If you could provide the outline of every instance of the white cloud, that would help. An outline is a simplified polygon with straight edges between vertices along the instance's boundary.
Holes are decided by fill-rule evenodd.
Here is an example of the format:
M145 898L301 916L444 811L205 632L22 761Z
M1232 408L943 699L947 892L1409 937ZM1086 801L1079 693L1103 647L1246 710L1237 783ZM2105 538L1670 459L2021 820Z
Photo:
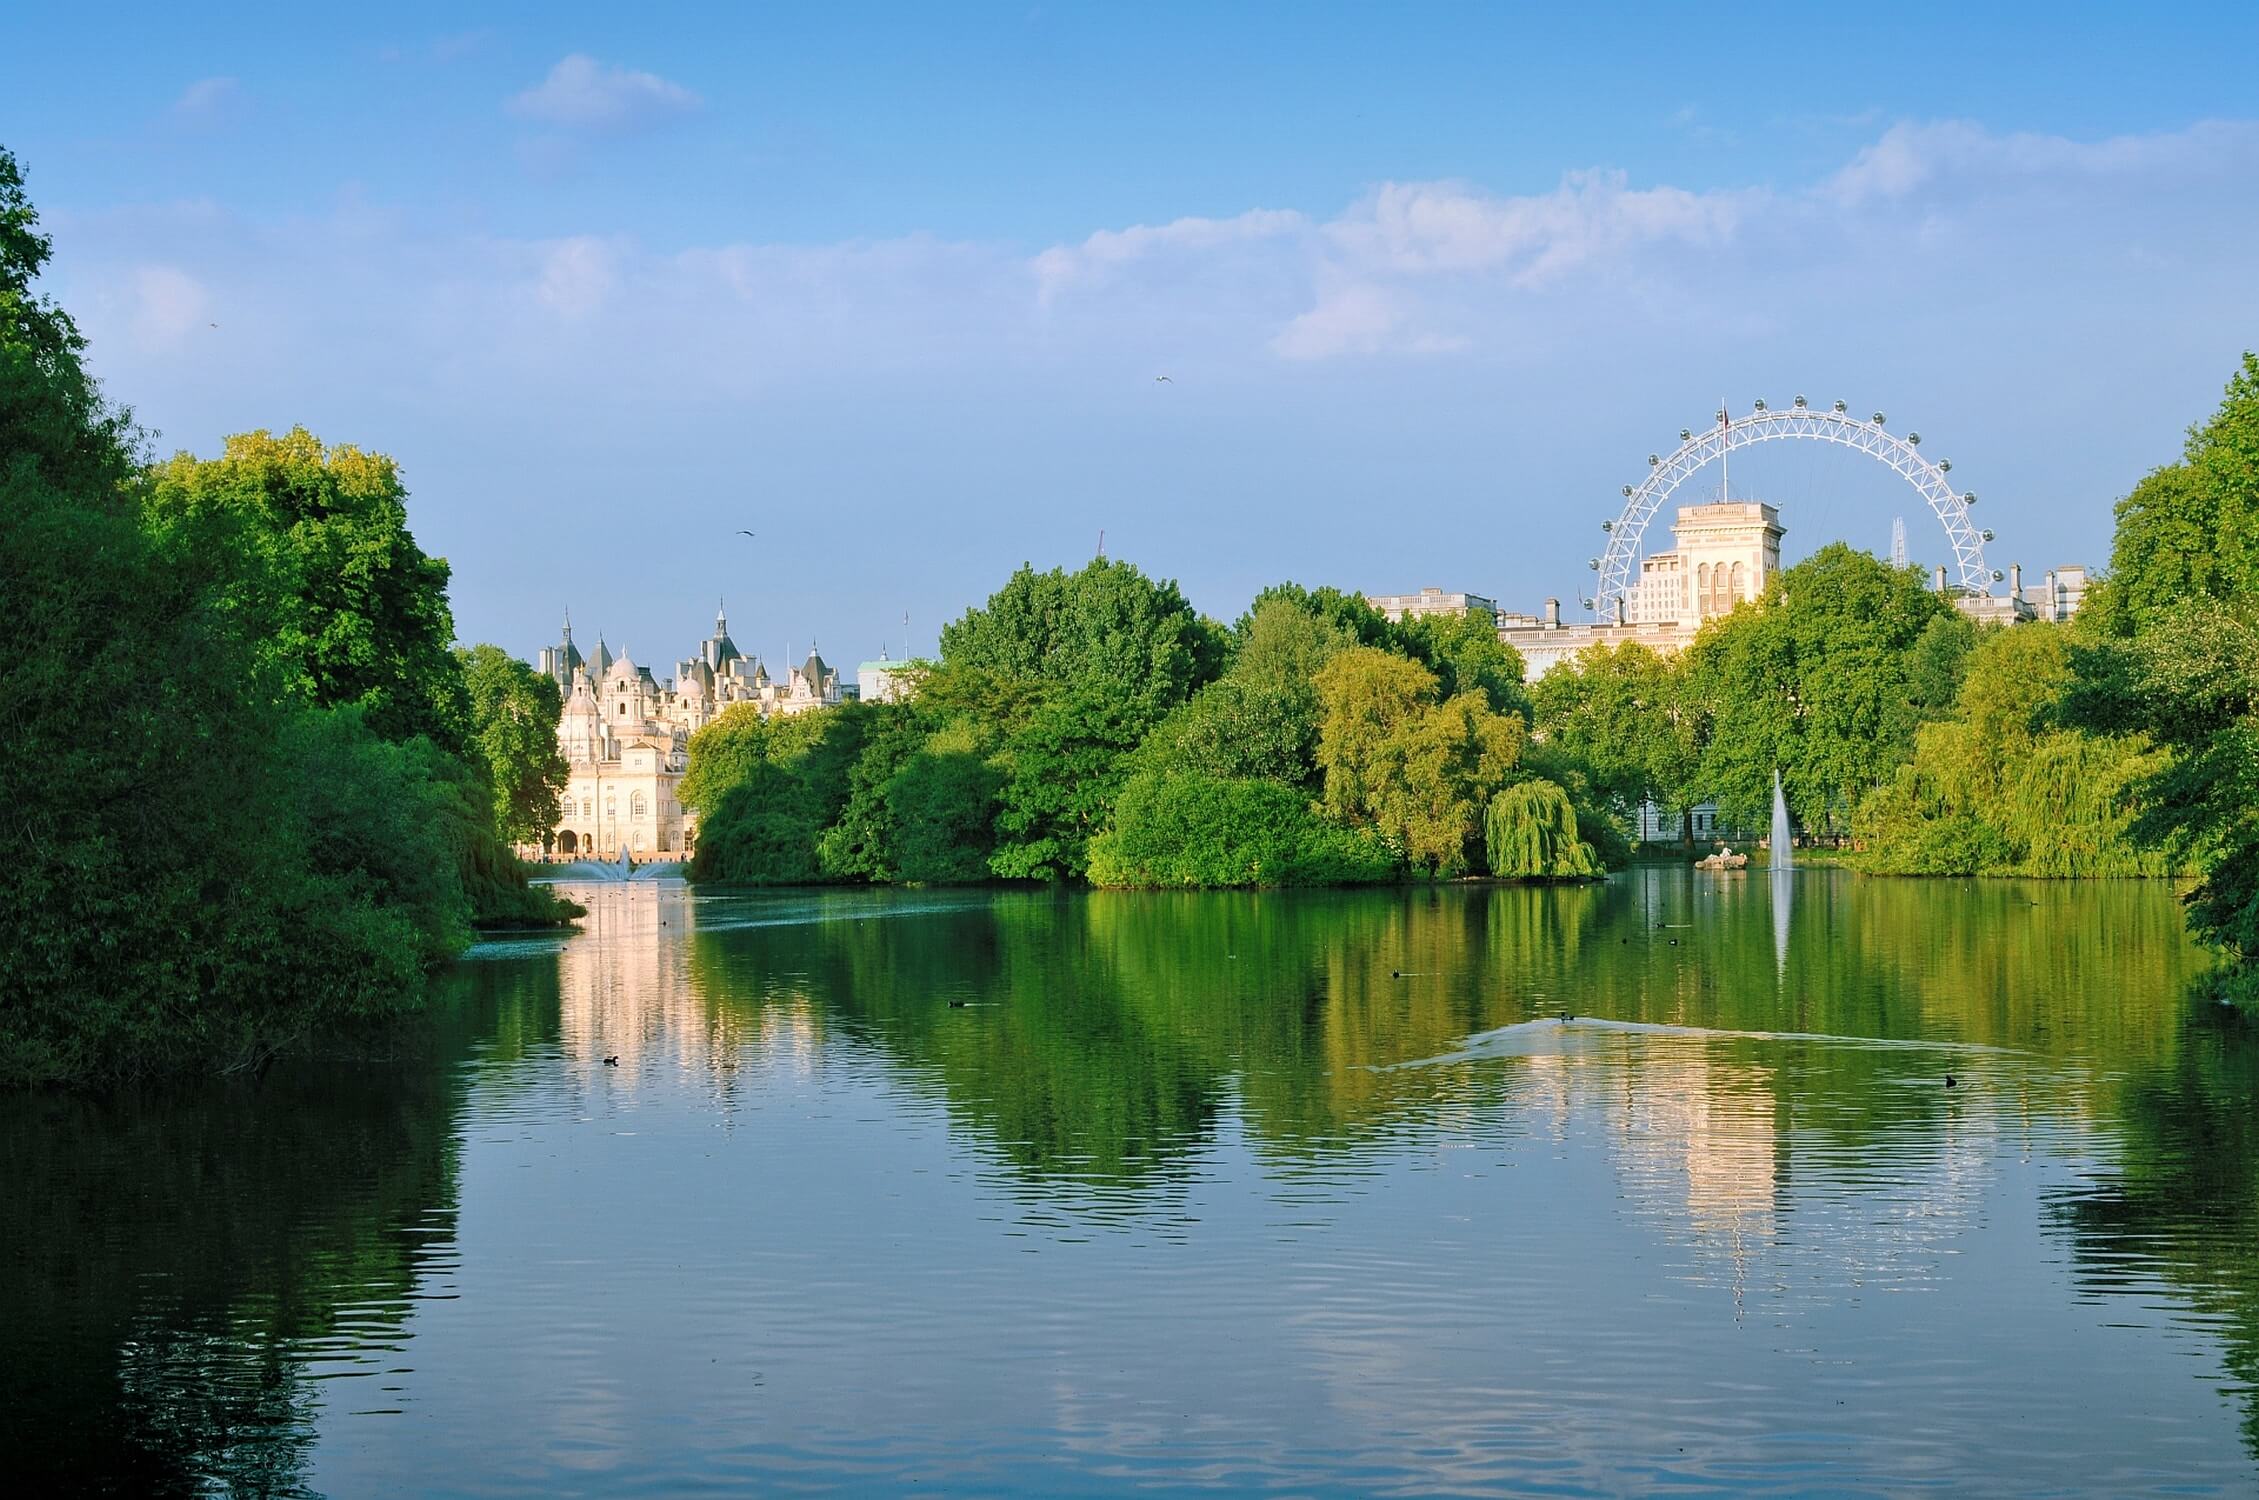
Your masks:
M130 280L132 290L130 324L135 341L147 349L167 349L175 346L193 331L208 324L211 299L206 287L190 274L170 265L144 265L135 269Z
M534 294L542 304L571 318L585 317L601 306L612 292L618 278L614 252L604 241L588 235L570 238L550 246L542 256Z
M654 245L593 198L575 236L520 240L481 232L422 203L318 196L295 212L249 217L202 201L52 214L54 294L81 319L104 384L168 441L210 451L222 433L300 421L411 460L427 546L456 555L466 639L509 631L612 572L590 542L625 493L649 496L664 535L729 534L701 505L741 506L749 460L765 493L813 495L857 537L857 589L816 574L779 582L770 618L845 634L881 595L939 616L978 596L994 558L1057 555L1111 524L1218 613L1280 574L1349 584L1451 582L1524 601L1567 592L1638 459L1727 396L1844 398L1919 425L1985 498L1987 521L2026 564L2104 555L2111 495L2173 451L2259 323L2249 248L2259 237L2259 124L2226 124L2096 144L1927 125L1877 133L1806 180L1705 190L1584 173L1524 196L1464 184L1394 181L1314 213L1273 209L1104 229L1047 249L921 236L799 245L749 239ZM1327 525L1415 494L1434 526ZM638 636L674 618L634 592ZM1823 535L1807 508L1792 546Z
M1163 225L1136 225L1120 230L1099 230L1075 246L1054 246L1037 255L1031 264L1038 281L1039 297L1046 302L1068 286L1153 257L1175 254L1193 255L1232 245L1297 236L1308 227L1304 215L1291 211L1257 209L1229 218L1183 217Z
M1972 123L1953 122L1894 124L1821 187L1821 195L1847 207L1908 197L1926 189L1979 183L2024 184L2109 178L2162 180L2190 172L2239 176L2248 191L2259 192L2259 122L2205 122L2183 131L2114 137L2089 142L2033 133L1994 134Z
M1667 242L1700 247L1728 239L1749 202L1744 194L1696 193L1669 187L1632 190L1621 172L1569 173L1555 191L1542 195L1498 197L1456 183L1391 183L1381 186L1347 214L1327 226L1327 232L1349 258L1407 274L1501 271L1520 283L1536 283L1604 258Z
M190 84L170 107L169 115L175 123L188 126L207 127L225 123L239 114L244 102L239 80L231 76L214 76L198 80Z
M612 131L638 128L697 109L702 101L689 89L649 72L603 64L583 53L563 57L539 85L521 92L508 102L512 114L567 130Z

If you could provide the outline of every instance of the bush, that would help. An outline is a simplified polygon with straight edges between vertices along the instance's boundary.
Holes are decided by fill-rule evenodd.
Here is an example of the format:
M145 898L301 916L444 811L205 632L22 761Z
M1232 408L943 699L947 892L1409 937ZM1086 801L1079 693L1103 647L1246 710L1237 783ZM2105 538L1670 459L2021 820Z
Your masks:
M1112 825L1091 844L1090 881L1099 886L1209 888L1334 885L1388 881L1399 874L1400 863L1375 837L1322 820L1300 794L1273 782L1219 778L1192 772L1146 773L1133 777L1123 788Z

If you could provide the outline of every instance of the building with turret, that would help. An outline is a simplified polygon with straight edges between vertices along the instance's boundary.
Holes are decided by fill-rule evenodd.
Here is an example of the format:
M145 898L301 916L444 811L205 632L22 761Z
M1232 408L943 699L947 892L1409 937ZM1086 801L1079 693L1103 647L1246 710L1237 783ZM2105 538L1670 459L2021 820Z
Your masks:
M775 681L760 660L741 651L729 634L725 614L718 606L713 631L693 657L675 662L673 677L662 679L622 651L615 656L601 636L585 658L574 641L568 614L558 643L539 652L538 668L557 682L564 702L557 735L570 775L560 802L555 849L565 857L612 858L624 850L637 859L683 858L695 843L696 814L679 803L678 784L687 769L689 738L724 713L742 706L764 715L788 715L839 704L851 693L812 644L805 660Z

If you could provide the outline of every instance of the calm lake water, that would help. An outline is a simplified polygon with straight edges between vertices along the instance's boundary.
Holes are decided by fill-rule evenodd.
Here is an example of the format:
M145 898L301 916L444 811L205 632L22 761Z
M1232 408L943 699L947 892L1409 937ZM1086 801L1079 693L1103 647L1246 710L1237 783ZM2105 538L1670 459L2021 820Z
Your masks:
M2156 884L1893 883L1813 869L1784 880L1647 869L1594 888L1195 896L849 892L703 896L665 882L587 887L585 932L480 948L458 968L445 1006L380 1061L279 1066L263 1084L142 1102L0 1100L6 1190L0 1426L9 1471L47 1491L545 1495L821 1490L1076 1494L1149 1488L1298 1493L2254 1493L2259 1471L2259 1040L2202 999L2171 891Z

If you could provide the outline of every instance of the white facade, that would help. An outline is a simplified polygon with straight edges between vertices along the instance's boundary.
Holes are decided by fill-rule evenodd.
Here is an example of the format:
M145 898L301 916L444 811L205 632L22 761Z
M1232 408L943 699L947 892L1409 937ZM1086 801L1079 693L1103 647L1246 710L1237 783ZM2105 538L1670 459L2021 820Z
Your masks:
M1496 617L1499 608L1494 600L1464 592L1452 592L1430 587L1411 594L1367 595L1365 602L1394 624L1409 618L1421 618L1435 615L1462 616L1472 611Z
M841 703L846 695L838 675L815 650L779 684L760 661L742 654L729 636L725 617L718 609L712 636L700 644L698 656L677 663L674 678L662 680L623 653L615 658L600 637L593 656L584 658L574 643L568 616L559 643L540 652L538 668L558 682L564 701L557 736L570 773L560 804L554 851L569 857L613 857L624 849L637 858L682 858L695 843L696 814L682 806L677 795L692 735L731 708L747 704L764 716L797 713Z

